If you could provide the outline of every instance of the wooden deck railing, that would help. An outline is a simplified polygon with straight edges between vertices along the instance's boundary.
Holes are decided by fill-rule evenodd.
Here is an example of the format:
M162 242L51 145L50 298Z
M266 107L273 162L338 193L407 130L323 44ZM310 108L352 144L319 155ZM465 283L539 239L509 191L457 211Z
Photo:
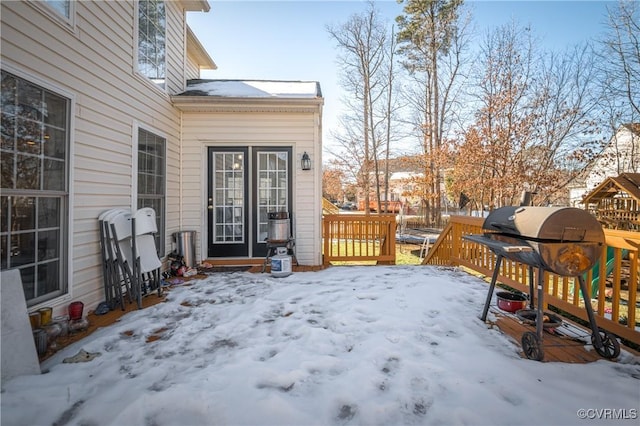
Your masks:
M323 197L322 200L322 206L323 214L338 214L339 212L339 208L328 200L327 199Z
M323 216L323 263L327 266L332 262L339 261L352 262L375 261L379 264L395 264L395 256L396 250L395 246L396 222L395 215L389 214L366 215L362 214L330 214Z
M585 277L592 298L591 302L596 314L598 326L634 343L640 344L639 268L640 233L636 232L604 229L608 249L603 251L600 261ZM450 221L424 259L422 264L443 265L459 265L481 273L489 278L492 274L496 257L486 246L461 239L463 235L482 233L483 218L460 216L452 216ZM580 293L578 279L571 277L562 277L544 271L545 305L551 305L574 316L587 321L587 315ZM504 259L501 266L498 281L518 290L529 293L528 265Z

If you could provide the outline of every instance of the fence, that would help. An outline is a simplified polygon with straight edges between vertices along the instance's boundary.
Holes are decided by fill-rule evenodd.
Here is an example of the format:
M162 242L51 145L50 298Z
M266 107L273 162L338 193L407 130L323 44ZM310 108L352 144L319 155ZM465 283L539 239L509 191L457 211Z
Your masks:
M366 215L362 214L331 214L323 216L323 265L328 266L331 262L342 261L356 262L367 261L375 261L379 264L395 264L395 236L396 222L395 215L387 214Z
M603 252L599 261L585 276L592 304L596 314L598 326L636 344L640 344L640 308L638 299L640 262L639 257L640 233L636 232L604 229L607 248ZM488 276L492 275L496 257L486 246L464 240L463 235L482 233L483 218L460 216L452 216L450 221L424 259L422 264L443 265L459 265ZM588 320L580 293L578 279L573 277L563 277L544 271L543 283L545 294L544 305L551 305L582 320ZM529 293L529 266L519 262L503 259L497 281L524 292ZM534 273L534 282L537 282L537 269Z

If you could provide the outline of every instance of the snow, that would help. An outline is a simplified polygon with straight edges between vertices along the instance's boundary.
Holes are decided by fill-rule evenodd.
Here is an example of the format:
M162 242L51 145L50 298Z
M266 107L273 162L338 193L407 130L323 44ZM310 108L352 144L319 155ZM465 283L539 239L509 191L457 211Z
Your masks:
M315 98L319 96L317 82L291 81L230 80L208 80L189 84L184 95L187 95L196 91L203 92L199 95L226 97L255 98L271 98L275 97L282 98Z
M586 364L539 362L521 358L519 343L479 320L488 287L485 282L458 269L423 266L332 267L318 272L296 272L284 278L246 272L218 273L169 289L166 302L124 315L121 320L60 351L42 365L47 374L19 377L2 384L2 425L334 425L398 425L402 424L449 425L535 425L636 424L640 400L640 360L624 350L616 362L604 359ZM81 349L101 354L88 363L62 363ZM583 408L588 418L580 418ZM146 342L151 335L159 339Z

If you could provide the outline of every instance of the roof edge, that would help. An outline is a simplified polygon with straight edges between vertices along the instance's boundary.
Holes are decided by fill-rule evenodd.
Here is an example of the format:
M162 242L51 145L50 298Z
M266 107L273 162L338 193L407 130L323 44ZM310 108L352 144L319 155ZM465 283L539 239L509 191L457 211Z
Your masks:
M302 112L307 113L320 111L324 103L324 99L320 97L312 98L259 98L237 97L180 96L175 95L171 96L172 105L182 111L215 112Z
M210 11L210 5L208 0L180 0L180 4L181 3L185 11L208 12Z
M215 70L218 68L217 65L203 46L192 30L188 25L187 27L187 54L192 54L198 63L201 69L206 69Z

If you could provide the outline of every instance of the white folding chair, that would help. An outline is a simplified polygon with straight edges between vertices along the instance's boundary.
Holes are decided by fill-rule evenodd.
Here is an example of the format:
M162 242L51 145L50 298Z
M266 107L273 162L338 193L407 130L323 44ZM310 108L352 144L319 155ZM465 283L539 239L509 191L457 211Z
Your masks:
M129 293L129 284L125 278L121 273L119 266L114 244L115 244L110 227L110 218L121 212L126 212L126 209L112 209L102 212L98 218L100 231L100 240L103 263L103 273L105 296L105 300L111 309L120 304L122 310L125 310L122 286L125 286L125 292Z
M155 234L157 233L156 212L151 208L147 207L137 210L132 218L132 233L136 236L132 240L132 246L133 256L136 260L135 268L136 276L140 284L141 293L156 289L159 296L162 291L160 283L160 270L162 263L158 255L157 248L155 242Z
M107 218L111 231L113 246L115 252L119 274L122 278L123 282L128 284L127 285L130 302L135 298L138 303L139 307L142 307L138 297L139 291L139 283L136 276L135 269L135 260L132 250L132 230L131 213L128 209L114 213Z

